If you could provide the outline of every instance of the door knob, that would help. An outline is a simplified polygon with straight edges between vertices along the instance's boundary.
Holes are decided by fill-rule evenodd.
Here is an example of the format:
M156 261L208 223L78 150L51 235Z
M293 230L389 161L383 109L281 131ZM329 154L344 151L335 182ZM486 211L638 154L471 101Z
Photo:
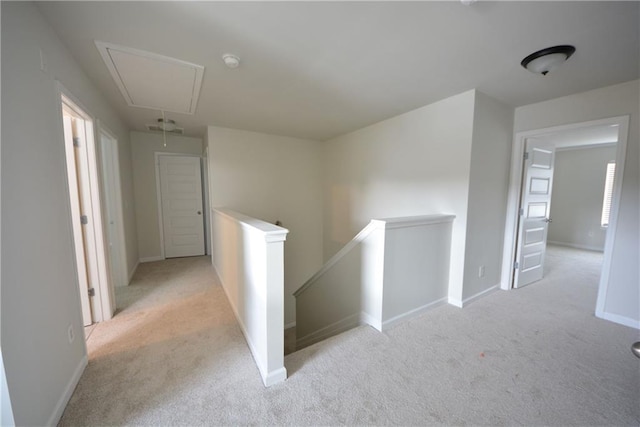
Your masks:
M552 221L552 219L550 218L545 218L545 222L547 223L551 223Z
M201 211L197 211L197 214L200 215L201 215Z

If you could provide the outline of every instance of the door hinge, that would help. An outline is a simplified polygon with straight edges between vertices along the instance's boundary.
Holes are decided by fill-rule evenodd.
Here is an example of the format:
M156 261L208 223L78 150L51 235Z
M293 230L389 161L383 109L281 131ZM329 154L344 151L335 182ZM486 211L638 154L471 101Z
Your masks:
M518 262L514 262L514 266L513 267L514 269L518 269L519 265L519 264Z
M94 297L95 295L95 288L90 288L89 287L88 292L89 297Z
M520 212L519 210L520 216L524 215L524 209L522 208L520 208Z
M529 156L529 153L527 152L525 152L523 158L524 156L524 160L528 160Z
M81 224L83 225L87 225L88 223L88 217L85 215L81 215Z
M74 137L72 138L73 140L73 146L76 147L80 147L80 139L78 137Z

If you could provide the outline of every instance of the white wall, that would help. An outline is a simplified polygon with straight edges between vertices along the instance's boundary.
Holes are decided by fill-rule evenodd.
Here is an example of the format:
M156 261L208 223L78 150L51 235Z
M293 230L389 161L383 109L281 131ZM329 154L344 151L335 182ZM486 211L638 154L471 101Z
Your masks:
M103 121L116 135L120 143L125 225L126 235L136 235L130 175L123 173L128 167L129 140L127 128L92 84L32 3L2 2L1 45L2 55L2 261L1 349L16 425L43 425L56 423L86 363L86 357L78 288L74 260L59 97L56 90L56 78L97 118ZM127 260L137 259L135 242L127 239ZM75 340L69 344L66 331L70 325L75 329ZM41 50L46 60L46 71L41 71Z
M430 215L380 219L374 219L353 239L335 255L308 281L295 294L298 313L296 332L298 350L361 324L368 324L381 331L396 323L421 313L448 300L450 249L452 222L455 218L450 215Z
M295 321L295 300L291 294L322 266L322 210L320 142L210 126L207 131L210 187L210 202L212 207L225 207L262 220L273 223L278 220L290 231L285 246L285 325Z
M513 109L480 92L476 92L473 128L473 139L471 153L471 165L468 204L463 299L457 305L461 305L486 291L499 286L501 272L503 244L513 129ZM484 265L484 276L479 278L479 268Z
M551 208L551 217L554 221L549 225L548 242L592 250L604 251L606 228L601 228L601 219L605 179L607 163L616 159L616 146L608 147L587 147L556 151Z
M324 202L324 255L326 260L333 255L362 229L371 219L443 213L456 215L453 225L449 296L459 300L462 295L467 215L475 94L472 90L378 123L354 132L327 141L324 146L325 177Z
M133 181L136 203L137 235L140 260L144 261L161 259L162 252L158 211L158 199L156 183L155 152L187 154L201 156L203 151L202 139L175 135L166 135L167 147L164 147L163 134L155 133L131 131L131 153L133 172Z
M639 324L640 316L639 260L639 197L640 193L639 178L639 156L640 83L638 80L526 106L515 109L514 131L518 132L605 118L626 115L630 115L629 132L617 231L615 236L608 290L602 315L609 319L628 324Z
M286 380L286 370L284 366L284 324L283 320L284 302L284 243L288 230L227 209L214 209L213 214L212 262L239 323L261 374L265 387Z

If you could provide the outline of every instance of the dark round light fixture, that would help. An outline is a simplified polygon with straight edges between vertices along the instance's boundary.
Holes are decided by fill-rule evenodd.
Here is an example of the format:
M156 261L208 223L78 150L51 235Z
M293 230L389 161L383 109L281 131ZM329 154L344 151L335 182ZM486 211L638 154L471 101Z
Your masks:
M524 58L521 62L521 65L526 69L534 73L545 75L550 71L556 68L572 56L576 50L574 46L568 45L560 45L557 46L546 48L533 53Z

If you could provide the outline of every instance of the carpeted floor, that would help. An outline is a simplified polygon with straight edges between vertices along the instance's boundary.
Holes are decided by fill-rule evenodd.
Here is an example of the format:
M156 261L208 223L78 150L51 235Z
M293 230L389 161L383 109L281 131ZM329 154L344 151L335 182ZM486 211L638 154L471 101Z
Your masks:
M547 278L520 290L495 292L462 309L444 305L381 334L370 327L360 327L284 357L289 376L288 381L266 389L207 257L178 259L140 265L131 286L117 290L119 312L113 320L97 325L88 341L90 362L64 413L60 425L233 425L262 424L326 425L385 424L416 425L640 425L640 360L633 356L629 346L640 338L638 331L593 317L601 256L597 254L551 247L547 259Z

